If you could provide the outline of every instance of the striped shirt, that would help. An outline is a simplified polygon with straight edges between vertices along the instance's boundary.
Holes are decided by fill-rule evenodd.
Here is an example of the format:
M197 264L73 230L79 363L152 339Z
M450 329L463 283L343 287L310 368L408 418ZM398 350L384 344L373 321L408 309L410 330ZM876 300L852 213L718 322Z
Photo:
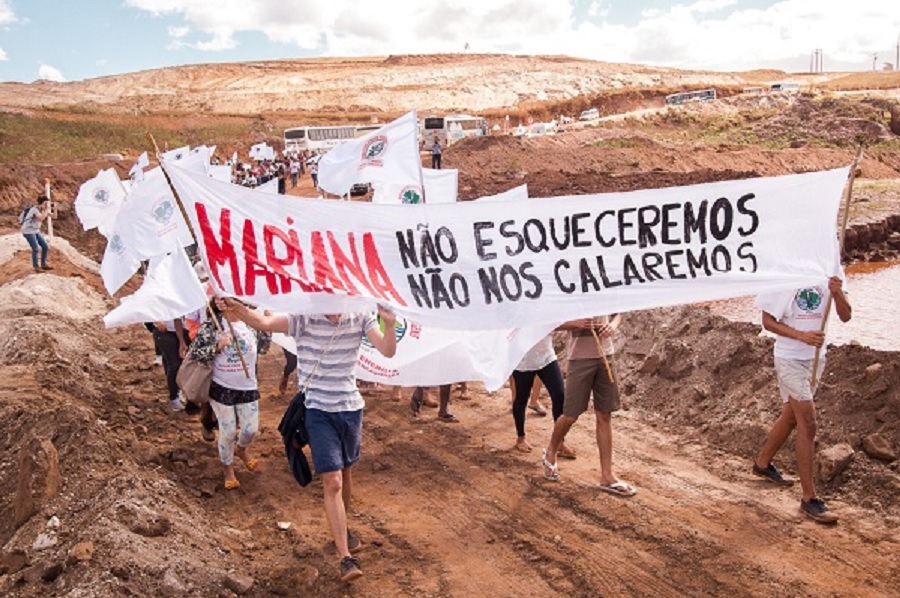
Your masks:
M361 343L365 333L378 325L375 313L362 314L343 314L339 322L333 322L323 315L306 315L292 314L288 316L288 335L295 339L297 346L297 361L298 381L300 388L306 387L306 407L330 412L356 411L364 408L364 402L356 384L355 372Z

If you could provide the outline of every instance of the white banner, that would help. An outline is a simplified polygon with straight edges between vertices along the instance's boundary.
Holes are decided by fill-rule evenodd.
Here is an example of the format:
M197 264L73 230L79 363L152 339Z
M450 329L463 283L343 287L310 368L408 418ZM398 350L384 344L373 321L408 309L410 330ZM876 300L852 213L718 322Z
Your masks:
M455 203L457 199L458 189L458 169L447 169L443 170L422 168L425 193L424 200L429 204ZM415 182L407 184L388 182L374 182L372 202L383 204L412 204L423 203L422 186Z
M232 168L230 165L211 165L208 170L208 174L211 178L231 184Z
M103 317L106 328L111 328L136 323L172 320L206 305L207 296L184 251L179 249L165 256L161 256L151 259L142 286L134 294L121 298L120 305Z
M354 183L388 183L394 185L418 185L419 195L422 187L421 160L418 143L418 127L415 110L365 136L342 143L325 154L319 161L318 187L329 193L341 196L346 195Z
M85 231L96 227L101 229L101 233L105 234L112 225L126 196L126 191L113 168L101 171L93 178L82 184L74 203L76 213Z
M489 202L401 206L319 200L288 203L166 165L197 232L200 251L218 291L274 310L331 313L370 309L378 302L388 304L407 319L442 329L501 330L596 315L728 298L819 283L839 269L835 259L837 210L849 169L625 193Z

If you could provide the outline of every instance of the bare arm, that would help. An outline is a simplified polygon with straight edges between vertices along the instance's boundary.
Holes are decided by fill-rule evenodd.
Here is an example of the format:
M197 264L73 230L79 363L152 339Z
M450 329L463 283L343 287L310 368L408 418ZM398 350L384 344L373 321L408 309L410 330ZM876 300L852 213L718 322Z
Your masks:
M834 301L834 305L837 313L842 322L846 322L850 320L852 316L852 308L842 288L842 280L838 277L830 277L828 285Z
M806 332L797 330L776 320L770 313L763 311L762 322L764 328L769 331L780 336L797 340L809 345L817 347L821 347L824 342L825 334L820 331L810 331Z
M252 310L243 304L230 298L216 298L216 305L227 318L240 320L244 322L254 329L266 332L273 332L288 333L288 317L284 314L268 314L268 312L261 312Z
M374 327L366 331L366 335L368 339L376 349L383 355L387 357L393 357L396 352L396 336L394 330L396 320L396 316L390 311L380 306L378 308L378 314L385 323L385 331L383 334L378 327Z

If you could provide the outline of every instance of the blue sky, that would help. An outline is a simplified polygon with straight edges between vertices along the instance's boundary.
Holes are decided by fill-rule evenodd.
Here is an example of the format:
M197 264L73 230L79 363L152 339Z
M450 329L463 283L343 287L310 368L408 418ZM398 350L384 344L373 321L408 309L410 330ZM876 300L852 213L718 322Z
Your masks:
M563 54L612 62L636 63L688 69L737 70L776 68L791 71L808 71L812 50L823 49L826 70L869 70L894 60L900 29L900 13L889 0L687 0L679 3L656 0L368 0L0 0L0 81L75 80L183 64L329 56L351 56L451 52L499 52L521 54Z

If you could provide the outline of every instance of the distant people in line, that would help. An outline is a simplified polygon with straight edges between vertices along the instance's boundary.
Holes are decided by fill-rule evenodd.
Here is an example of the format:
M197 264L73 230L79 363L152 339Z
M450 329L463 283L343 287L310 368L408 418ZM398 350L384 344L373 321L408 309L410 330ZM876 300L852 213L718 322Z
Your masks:
M300 164L299 160L295 157L290 159L290 164L289 168L291 181L291 187L294 188L297 186L300 172Z
M822 325L832 298L838 316L844 323L852 318L852 308L843 289L841 277L831 277L826 286L815 286L787 292L759 295L756 304L762 311L762 324L765 329L775 334L774 357L775 371L783 404L781 411L752 467L752 473L780 485L791 485L793 481L785 478L772 462L775 455L787 440L793 430L797 431L795 442L796 459L801 488L800 511L819 523L832 524L838 522L838 516L830 511L823 500L817 496L814 481L815 441L817 427L814 396L825 366L825 335ZM814 373L816 348L820 348L819 360Z
M431 153L432 157L432 169L441 169L442 151L441 146L439 141L436 137L434 143L432 147Z
M37 198L36 204L23 210L20 219L20 231L27 241L31 249L32 264L34 271L39 273L53 269L48 263L49 245L41 233L43 222L49 217L57 218L57 210L48 197L42 195Z
M566 435L581 414L587 410L592 397L596 419L596 437L601 465L599 490L623 497L631 497L637 492L634 486L617 478L613 472L612 463L612 437L611 414L621 408L614 357L615 349L612 339L620 324L621 317L617 314L611 318L607 316L570 321L559 328L569 331L568 360L563 414L556 420L548 447L544 451L543 458L544 478L554 481L559 480L557 458Z
M291 314L260 314L231 299L217 299L217 303L226 315L242 321L259 330L285 333L293 337L297 345L299 397L306 406L305 423L316 473L322 478L326 518L340 559L340 576L343 581L351 581L363 575L359 560L350 554L361 546L361 540L348 529L347 518L352 492L352 467L359 460L362 430L364 401L357 387L355 372L363 334L382 355L392 357L396 350L396 334L382 332L375 313L311 315ZM393 331L397 316L380 306L377 315L384 321L384 330Z
M564 385L562 373L552 343L552 335L547 335L530 349L523 357L512 374L515 391L512 410L517 436L515 447L522 452L531 452L533 447L526 441L525 432L525 415L534 382L538 377L548 390L552 404L552 413L555 422L562 414L564 402Z
M240 483L235 474L233 464L235 455L242 461L247 469L252 472L258 468L258 459L250 454L250 447L259 429L259 396L257 374L257 355L267 353L271 340L270 334L253 330L242 321L233 321L232 326L237 342L235 343L218 308L213 306L213 318L201 323L188 355L198 361L211 364L212 372L209 395L209 404L215 414L219 429L218 442L219 457L224 469L224 486L227 491L240 487Z

